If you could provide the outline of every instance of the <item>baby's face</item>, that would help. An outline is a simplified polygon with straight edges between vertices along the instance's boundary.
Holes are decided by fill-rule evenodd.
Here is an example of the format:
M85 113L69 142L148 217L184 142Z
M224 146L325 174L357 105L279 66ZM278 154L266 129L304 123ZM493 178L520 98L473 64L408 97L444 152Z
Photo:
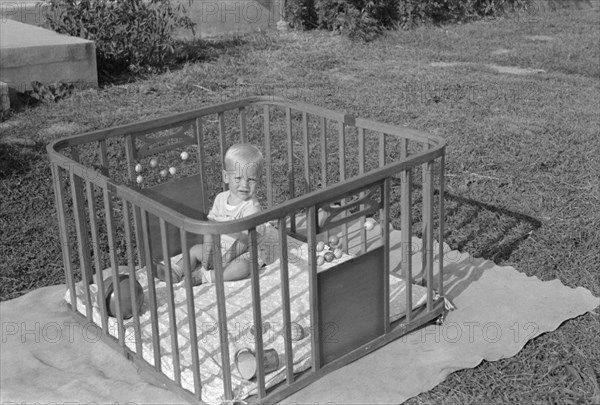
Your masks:
M255 197L257 185L260 177L259 166L256 162L245 162L239 161L235 163L228 162L224 171L224 180L229 185L229 189L231 193L231 197L230 204L235 205L243 201L247 201Z

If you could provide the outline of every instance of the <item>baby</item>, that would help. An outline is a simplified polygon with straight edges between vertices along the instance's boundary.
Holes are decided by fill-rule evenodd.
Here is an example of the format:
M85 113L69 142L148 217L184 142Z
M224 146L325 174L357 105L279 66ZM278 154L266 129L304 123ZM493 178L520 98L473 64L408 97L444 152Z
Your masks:
M224 167L223 174L224 180L229 186L228 190L218 194L208 215L208 219L214 221L229 221L239 219L260 212L262 207L256 198L257 186L261 177L264 161L263 155L258 148L249 144L235 144L228 149L224 157ZM223 272L223 280L232 281L246 278L250 273L252 264L248 253L249 239L248 231L233 234L221 235L221 249ZM192 246L189 251L190 257L190 264L192 271L193 285L215 281L213 257L215 248L212 244L204 243ZM183 254L171 258L173 282L179 282L183 277ZM157 264L157 277L164 281L166 268L163 264ZM265 225L257 226L257 240L261 239L265 232ZM259 266L265 263L259 258ZM195 269L199 264L203 264L201 268Z

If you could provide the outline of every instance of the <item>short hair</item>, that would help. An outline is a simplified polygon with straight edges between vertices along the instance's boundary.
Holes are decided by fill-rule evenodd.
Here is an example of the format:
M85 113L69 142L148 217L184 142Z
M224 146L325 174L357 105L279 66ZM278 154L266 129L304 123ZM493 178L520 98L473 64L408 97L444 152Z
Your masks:
M242 144L235 144L230 147L226 152L224 158L224 168L227 168L227 164L228 162L234 165L241 161L245 163L250 162L257 164L258 173L262 172L263 167L264 163L264 158L262 153L257 147L253 145L248 143Z

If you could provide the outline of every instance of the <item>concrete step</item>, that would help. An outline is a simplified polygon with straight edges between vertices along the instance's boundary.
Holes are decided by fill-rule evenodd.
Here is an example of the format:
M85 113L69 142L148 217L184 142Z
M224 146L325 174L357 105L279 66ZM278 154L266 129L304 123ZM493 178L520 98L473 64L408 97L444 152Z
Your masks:
M59 34L43 28L7 19L0 22L0 81L7 83L9 87L21 92L31 89L31 81L38 81L44 84L57 82L72 83L87 87L98 87L97 75L95 45L93 41Z
M29 0L0 0L0 15L1 21L11 20L38 26L41 26L45 21L48 10L48 4L43 1Z

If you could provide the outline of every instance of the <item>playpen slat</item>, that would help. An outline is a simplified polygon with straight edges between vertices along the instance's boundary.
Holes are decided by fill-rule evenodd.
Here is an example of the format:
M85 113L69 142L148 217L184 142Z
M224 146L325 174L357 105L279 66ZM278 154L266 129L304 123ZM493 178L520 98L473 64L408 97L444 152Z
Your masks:
M77 240L80 268L82 275L83 286L86 310L86 315L89 322L93 322L91 296L89 286L91 283L91 275L90 252L88 241L87 227L85 221L83 197L83 190L82 179L75 174L75 167L69 173L73 206L73 210ZM74 161L79 161L78 149L74 147L72 150L72 157Z
M423 197L423 244L422 248L423 260L423 274L425 282L427 286L427 310L433 310L433 200L434 196L433 183L433 165L430 160L422 165L423 177L423 189L422 193ZM429 145L424 143L424 149L429 149Z
M152 266L152 251L150 241L150 232L148 215L149 215L147 211L142 209L141 212L142 228L144 248L146 259L146 272L148 283L148 287L149 305L151 318L152 340L154 359L154 369L161 372L161 361L159 335L158 324L158 317L155 281Z
M360 127L358 130L358 153L359 175L362 175L365 171L365 162L366 158L365 143L365 135L364 128ZM360 232L359 230L360 239L361 253L366 253L367 249L367 233L365 227L365 217L361 215L360 222ZM364 197L366 193L362 192L360 194L360 198ZM361 211L366 207L363 203L360 207Z
M139 207L134 205L134 225L137 247L138 261L142 267L146 265L144 252L140 247L142 246L141 223L142 222ZM131 182L136 176L135 170L136 150L133 136L129 134L125 138L126 157L128 165L128 175Z
M266 174L266 186L267 204L270 209L273 205L273 190L272 167L273 161L272 157L271 146L270 119L270 109L268 105L263 105L263 118L265 150L266 160L265 164Z
M279 232L279 241L281 272L281 289L283 308L283 324L286 370L287 383L291 385L294 381L293 360L293 356L291 338L291 312L290 303L289 280L288 258L287 235L285 218L280 218L278 222Z
M304 170L305 192L307 193L311 191L310 176L309 156L310 156L309 134L308 123L308 117L306 112L303 112L302 116L302 120L304 155Z
M290 199L293 199L295 196L295 187L294 164L294 160L292 130L292 125L291 108L287 107L286 110L286 123L287 141L288 163L288 172L287 174L289 187ZM296 218L293 212L290 216L290 231L295 234L296 231Z
M382 132L378 134L379 146L379 167L384 167L386 163L386 158L385 160L386 153L386 149L387 143L386 138L386 134ZM383 238L383 228L381 228L382 236ZM379 213L383 214L381 211Z
M439 275L438 292L440 296L444 296L443 274L444 272L444 232L445 210L444 194L445 186L445 154L442 154L439 161L440 169L439 204L439 228L438 245Z
M212 246L216 253L213 255L214 267L214 271L217 300L218 321L222 364L224 389L224 396L226 400L231 400L233 397L231 377L230 358L228 338L228 331L226 305L226 301L223 274L223 267L222 258L220 253L221 239L219 234L214 235L207 235L209 246Z
M346 134L345 125L343 121L339 121L339 160L340 182L343 182L346 178ZM348 250L348 226L346 222L342 226L342 249L346 251ZM345 217L346 213L345 211L341 213L341 217ZM345 202L344 198L341 202L342 206Z
M206 174L204 158L205 154L204 141L204 132L203 121L201 117L200 117L195 120L193 125L197 143L197 156L198 164L197 162L198 174L200 179L202 195L203 197L200 202L200 207L202 212L207 213L209 209L208 195L207 190Z
M130 212L129 203L125 200L123 200L123 213L128 263L128 273L131 280L137 280L135 272L135 263L133 257L134 252L130 219L131 214ZM136 292L136 283L129 283L130 289L130 295L132 298L132 313L133 317L136 352L137 357L142 358L142 353L141 328L139 318L139 312L135 302Z
M181 385L181 378L180 359L178 341L178 335L173 287L172 270L170 260L164 260L163 263L166 269L165 280L167 292L167 299L169 322L169 329L171 340L172 357L175 381L179 385ZM167 229L165 220L161 217L159 220L162 249L162 257L167 258L169 257L169 243L167 235Z
M65 211L66 207L63 189L63 180L60 172L62 169L55 163L51 163L51 170L53 178L59 228L59 232L61 243L61 248L66 282L70 297L70 304L73 310L76 311L76 304L75 281L74 281L71 257L72 254L70 244L68 238L68 234L66 222L67 215Z
M264 363L263 330L261 304L261 297L260 292L258 258L257 235L256 228L252 228L248 231L250 238L250 248L252 264L251 273L251 284L252 306L254 329L255 347L257 371L256 377L258 389L258 399L266 397Z
M322 189L326 188L327 184L327 175L328 161L326 127L327 122L325 117L321 117L320 124L320 130L321 152L321 187ZM325 234L325 239L329 239L329 233L328 230Z
M390 236L390 200L391 190L390 178L388 177L384 180L383 189L383 204L381 221L383 228L383 242L384 252L383 263L385 271L383 290L384 304L383 318L384 322L384 332L387 333L390 331L390 285L389 287L390 279Z
M386 152L385 147L386 149L386 137L385 133L379 133L379 167L384 167L386 163L385 160Z
M118 260L116 255L115 238L116 231L112 199L113 196L111 191L104 187L103 192L105 214L106 230L108 239L109 255L111 266L111 274L113 286L113 293L115 297L116 309L116 317L118 328L118 340L121 347L125 346L124 335L124 329L122 313L122 309L120 303L121 292L120 291L120 284L118 278Z
M104 276L101 261L101 254L99 244L99 240L97 218L97 210L96 208L94 186L92 182L86 181L86 189L88 204L88 209L90 225L90 230L94 255L94 261L96 273L96 283L98 287L98 293L105 291L104 282ZM108 316L106 308L106 301L103 299L98 300L100 309L102 329L102 334L107 335L108 333Z
M98 141L99 149L100 162L102 167L102 174L108 177L109 177L109 164L107 152L106 140L102 139L102 140Z
M238 110L239 119L240 123L240 137L241 143L248 143L247 136L246 113L245 107L240 107Z
M311 328L311 339L312 369L313 372L318 372L321 367L321 343L319 327L319 313L317 270L317 266L315 254L316 250L316 232L315 228L316 220L316 210L315 206L308 207L307 222L308 252L309 288L309 297Z
M401 239L402 277L406 284L406 321L411 322L413 317L412 312L412 222L412 170L408 169L401 172ZM406 158L407 154L408 142L407 138L401 141L401 158Z
M218 112L219 134L219 141L221 162L220 163L222 166L222 170L226 170L225 169L223 158L224 158L227 147L226 134L225 117L224 112ZM227 185L223 182L223 191L227 191Z
M200 365L198 349L198 341L196 321L196 315L194 299L194 295L191 264L189 255L188 236L187 232L182 228L180 228L180 242L183 255L184 275L184 284L186 296L187 310L189 328L191 355L192 353L192 368L194 383L194 393L197 398L201 400L202 388L202 384L200 372ZM219 322L221 322L221 315L219 306L221 297L219 294L219 289L217 284L217 303L219 310ZM220 269L220 255L215 255L215 266ZM229 363L223 366L224 374ZM226 383L225 388L232 389ZM224 382L228 381L224 377ZM221 330L221 324L218 329ZM208 243L211 242L209 237Z

